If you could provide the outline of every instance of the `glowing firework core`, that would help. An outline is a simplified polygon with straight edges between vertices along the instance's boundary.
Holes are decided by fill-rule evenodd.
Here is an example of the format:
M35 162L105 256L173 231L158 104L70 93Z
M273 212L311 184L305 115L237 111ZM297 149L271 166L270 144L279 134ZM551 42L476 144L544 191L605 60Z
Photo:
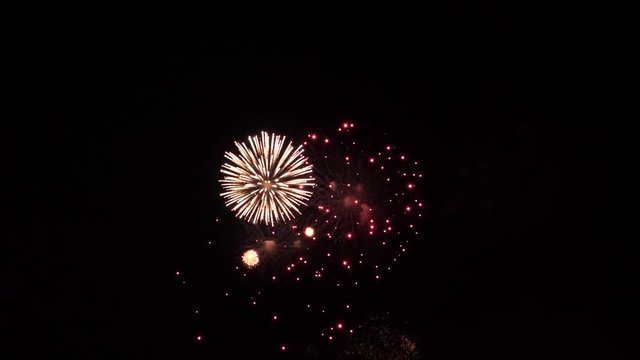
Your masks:
M258 253L254 250L247 250L242 256L242 260L246 267L251 268L256 266L259 262L259 258Z
M300 214L299 207L304 206L311 196L312 191L304 189L314 187L314 179L311 175L312 169L303 153L302 146L294 148L291 142L284 147L285 137L278 135L262 132L260 137L256 136L248 137L248 144L235 142L239 155L229 152L225 152L225 157L229 162L223 165L221 171L225 177L220 181L224 190L221 196L226 199L225 205L235 212L237 217L248 220L253 223L261 222L272 225L278 222L294 219L294 211Z
M305 236L309 237L313 237L315 234L315 230L311 227L306 227L304 231Z

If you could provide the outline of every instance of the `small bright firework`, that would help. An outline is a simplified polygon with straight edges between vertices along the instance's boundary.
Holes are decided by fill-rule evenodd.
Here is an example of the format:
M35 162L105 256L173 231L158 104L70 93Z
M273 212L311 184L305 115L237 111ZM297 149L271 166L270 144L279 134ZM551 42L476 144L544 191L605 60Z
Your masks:
M220 181L224 190L221 196L225 198L225 205L235 212L237 217L256 223L261 222L272 226L276 223L290 220L295 217L295 213L300 214L300 207L305 206L312 194L310 189L314 187L314 179L312 175L312 167L304 155L302 146L294 147L290 141L285 147L285 137L278 135L262 132L260 136L248 137L248 144L235 142L239 155L227 151L224 156L229 162L223 165L221 171L225 177Z
M247 250L242 256L242 260L244 264L247 268L252 268L258 265L259 261L259 257L257 252L254 250Z
M315 235L315 231L314 228L310 227L306 227L304 231L305 236L310 238L314 236Z

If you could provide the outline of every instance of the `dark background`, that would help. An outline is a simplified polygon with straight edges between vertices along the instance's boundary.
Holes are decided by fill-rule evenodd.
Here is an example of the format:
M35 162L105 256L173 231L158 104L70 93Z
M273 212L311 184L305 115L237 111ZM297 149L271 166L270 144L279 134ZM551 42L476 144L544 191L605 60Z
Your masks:
M339 21L298 22L290 25L275 20L244 27L241 23L180 30L151 26L125 30L119 25L64 23L33 29L15 56L24 70L15 71L28 98L21 120L7 143L19 181L10 207L17 230L5 238L2 269L4 359L27 357L37 352L74 358L231 358L221 353L269 358L276 352L265 334L268 325L243 314L244 307L220 303L197 304L205 288L186 290L177 283L174 271L222 254L202 255L203 244L212 236L212 219L221 206L216 182L219 161L233 140L264 129L302 135L308 128L333 126L346 117L387 131L424 162L430 213L425 223L427 235L401 264L401 275L386 283L380 304L409 322L407 328L424 358L445 359L506 358L621 358L636 338L638 289L630 243L634 237L621 226L634 218L612 193L630 184L631 160L637 88L637 48L630 29L634 7L625 3L596 6L576 4L549 5L427 7L419 12L362 21L347 16ZM196 322L190 312L195 305L209 308L208 323ZM204 344L194 344L194 335L200 331L207 336Z

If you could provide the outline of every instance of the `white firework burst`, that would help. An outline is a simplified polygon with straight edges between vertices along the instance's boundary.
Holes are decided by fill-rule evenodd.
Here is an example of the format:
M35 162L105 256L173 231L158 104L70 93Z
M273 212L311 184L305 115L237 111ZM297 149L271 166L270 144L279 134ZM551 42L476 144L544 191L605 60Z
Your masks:
M299 207L305 206L313 192L309 190L315 186L311 166L304 155L302 146L294 147L290 141L285 147L285 137L279 135L262 132L260 136L248 137L248 144L235 142L239 154L225 152L225 158L229 161L223 165L221 171L224 177L221 181L224 192L220 195L225 198L225 203L239 218L247 220L253 223L262 222L272 226L276 223L293 219L296 213L300 214Z
M244 264L247 268L252 268L258 265L259 261L259 257L258 253L254 250L249 250L245 252L244 252L242 256L242 260Z

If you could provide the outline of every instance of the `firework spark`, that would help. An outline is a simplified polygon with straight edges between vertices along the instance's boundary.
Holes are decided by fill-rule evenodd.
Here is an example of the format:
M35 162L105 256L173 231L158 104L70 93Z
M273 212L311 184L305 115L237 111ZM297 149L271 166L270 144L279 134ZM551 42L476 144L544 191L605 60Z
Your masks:
M254 250L247 250L242 256L242 260L244 264L247 268L251 268L257 266L259 262L259 258L258 253Z
M310 238L314 236L315 235L315 231L314 228L310 227L306 227L304 231L305 236Z
M248 144L235 142L239 155L227 151L224 156L229 162L223 165L221 171L225 178L220 181L224 190L221 196L225 198L225 205L235 212L237 217L254 223L261 222L272 226L276 223L290 220L295 217L294 212L300 214L299 208L305 205L313 193L309 190L315 185L311 166L304 155L302 146L295 148L290 141L285 147L285 137L278 135L262 132L260 136L248 137Z

